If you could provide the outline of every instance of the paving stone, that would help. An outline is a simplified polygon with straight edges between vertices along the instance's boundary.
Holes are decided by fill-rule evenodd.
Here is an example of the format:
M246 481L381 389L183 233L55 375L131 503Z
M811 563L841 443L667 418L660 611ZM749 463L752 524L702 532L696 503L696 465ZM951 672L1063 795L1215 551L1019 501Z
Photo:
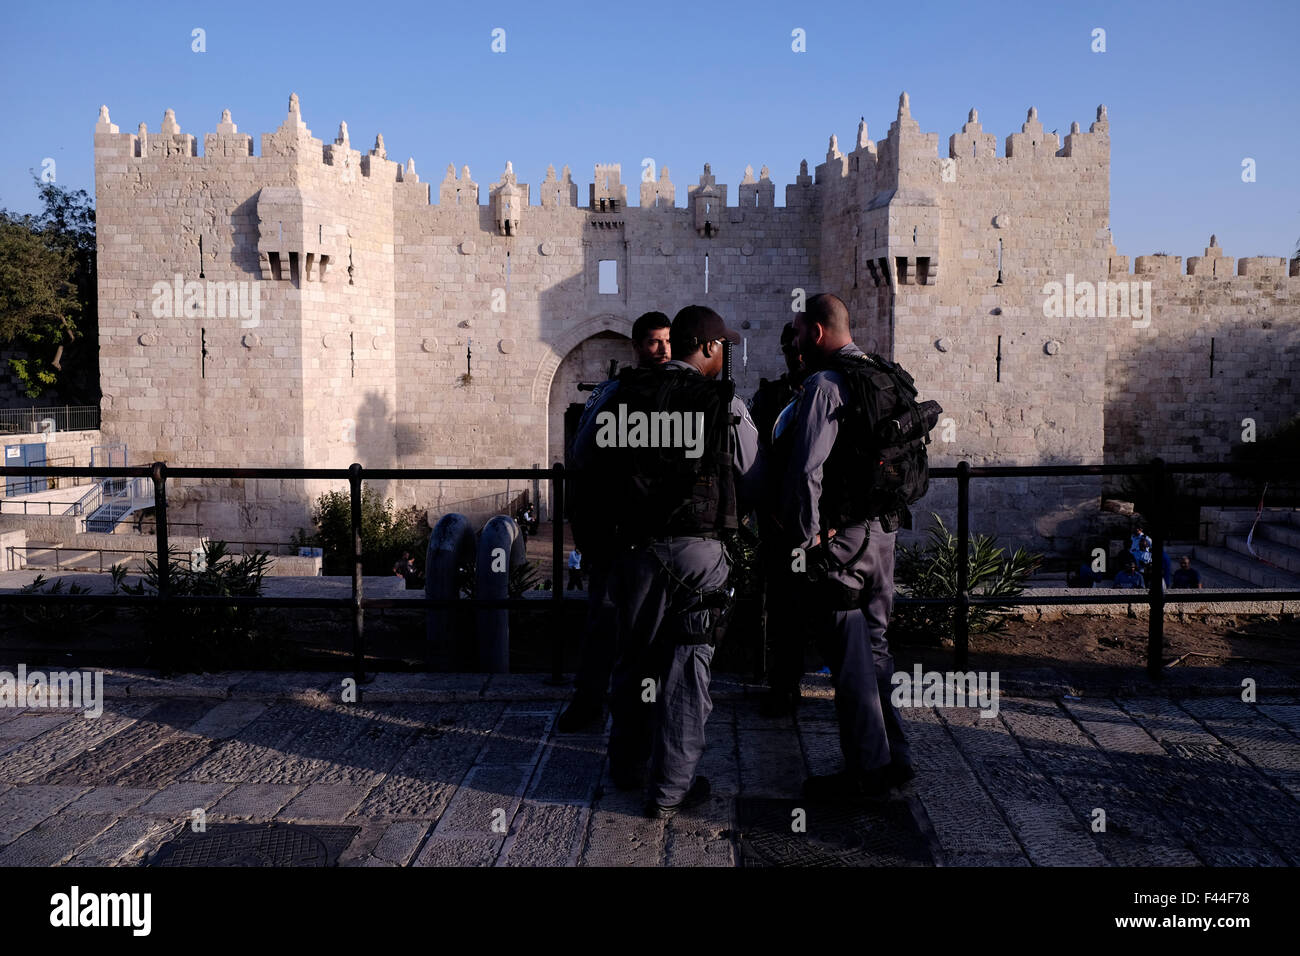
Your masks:
M270 707L233 739L224 744L210 756L187 772L184 778L188 780L239 782L282 760L284 749L292 739L317 717L318 712L313 708L294 703L279 703Z
M730 796L715 794L706 804L676 813L665 825L665 866L698 866L733 867L737 865L737 853L735 844L734 799Z
M538 770L528 790L528 800L539 803L589 804L600 781L602 765L605 759L604 750L570 746L568 736L556 736L546 747Z
M435 834L493 834L498 826L503 836L507 833L509 825L520 805L523 793L531 774L531 769L514 766L475 766L467 775L438 823Z
M366 721L357 735L351 737L333 762L320 772L315 782L323 784L346 784L361 787L368 790L374 786L389 772L402 754L416 738L420 730L414 723L389 714L377 715L370 711L372 719Z
M198 720L189 729L191 733L214 740L224 740L236 735L264 713L269 705L265 701L245 700L226 700L215 704Z
M774 797L791 796L801 793L805 775L803 754L792 723L789 728L780 731L739 729L739 763L742 794L749 796L767 796Z
M996 806L936 717L933 723L918 722L910 729L909 738L917 775L910 785L924 808L941 848L948 853L1023 855L1017 840L1005 823Z
M216 742L197 736L184 734L166 741L138 758L109 777L113 784L128 787L144 787L159 788L171 785L187 772L207 758L219 746Z
M23 741L31 740L74 719L87 719L80 714L40 712L27 710L17 712L12 719L0 725L0 739Z
M1007 854L972 852L944 852L942 860L942 865L950 867L973 867L984 868L1010 866L1023 866L1028 867L1033 865L1023 853Z
M364 730L368 721L364 716L348 712L346 705L341 709L321 709L277 750L272 757L252 768L242 777L243 782L256 783L305 784L320 777L326 770L333 769L338 763L338 758Z
M939 715L962 752L972 757L1023 757L1021 749L999 718L981 718L978 711L966 708L935 708L935 712Z
M1300 705L1273 705L1259 704L1258 711L1287 729L1296 736L1297 742L1300 742ZM7 735L7 731L0 727L0 735Z
M407 865L414 855L431 828L428 822L400 821L388 825L384 830L383 834L371 853L375 858L391 865Z
M335 784L310 784L277 814L277 819L288 821L335 821L343 819L363 801L367 791L360 787Z
M381 674L376 676L373 682L360 687L360 700L367 705L395 703L437 703L480 700L488 679L487 675L479 674Z
M562 867L576 865L590 810L583 807L551 803L525 803L520 807L504 845L498 865L540 867Z
M484 867L494 865L500 854L504 841L504 836L495 838L481 837L440 837L434 833L425 843L418 856L411 865L416 866Z
M292 701L313 705L337 701L340 697L343 675L327 675L316 672L252 672L229 685L229 699L234 700L248 700Z
M10 843L23 833L60 811L86 792L89 788L74 786L46 785L28 785L13 787L0 795L0 846Z
M91 790L67 808L67 812L75 814L106 812L121 814L139 806L154 795L156 791L148 788L131 788L116 786L98 786Z
M158 745L165 743L178 735L177 726L186 726L198 719L207 707L206 702L191 700L164 700L129 726L98 745L88 748L72 760L65 762L48 775L47 783L78 783L102 785L116 778L122 768Z
M551 684L549 675L535 674L495 674L489 676L481 691L481 699L486 700L498 700L512 702L526 701L539 703L549 701L567 701L572 695L572 686Z
M162 817L175 820L189 820L193 809L210 809L221 797L235 788L234 784L220 783L183 782L169 785L140 807L136 812L143 815Z
M0 780L29 783L42 780L62 765L75 759L89 748L101 743L130 726L139 716L153 706L153 702L126 702L106 710L100 718L77 718L63 723L36 739L28 741L0 758Z
M1059 802L1048 804L1018 800L999 800L1000 807L1030 860L1039 866L1103 866L1106 861L1091 838L1089 829Z
M843 769L845 765L839 734L811 733L805 731L800 734L807 771L809 775L823 775L835 773Z
M118 817L108 813L73 815L64 813L40 823L0 851L0 867L23 866L52 866L72 855L76 850L112 825Z
M506 712L493 730L478 758L478 762L485 765L503 766L510 765L535 765L540 756L543 742L552 724L552 715L520 714Z
M131 816L121 819L79 849L75 856L65 865L74 866L99 866L136 865L174 832L177 827L174 823L156 818Z
M644 795L636 792L609 791L602 796L591 814L586 841L580 859L580 866L660 866L663 858L665 833L664 822L643 817Z
M299 792L300 788L292 785L266 784L240 784L227 794L210 809L209 816L219 816L233 819L270 820Z
M457 787L466 775L486 740L485 731L450 725L417 731L390 771L369 793L355 814L370 819L390 819L404 817L435 819L441 816Z

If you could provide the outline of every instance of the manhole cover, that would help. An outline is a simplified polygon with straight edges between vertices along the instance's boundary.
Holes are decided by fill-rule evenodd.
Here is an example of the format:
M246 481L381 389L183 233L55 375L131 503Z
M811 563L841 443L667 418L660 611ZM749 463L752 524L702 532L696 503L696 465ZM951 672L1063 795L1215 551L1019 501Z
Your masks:
M187 828L161 847L148 862L147 866L194 867L322 867L335 865L339 855L361 828L342 826L304 826L284 824L216 824L199 834Z
M785 799L739 798L737 804L743 866L795 866L818 867L863 866L933 866L929 842L918 827L905 800L887 800L855 806L817 803ZM796 832L796 809L806 811L802 819L806 831Z

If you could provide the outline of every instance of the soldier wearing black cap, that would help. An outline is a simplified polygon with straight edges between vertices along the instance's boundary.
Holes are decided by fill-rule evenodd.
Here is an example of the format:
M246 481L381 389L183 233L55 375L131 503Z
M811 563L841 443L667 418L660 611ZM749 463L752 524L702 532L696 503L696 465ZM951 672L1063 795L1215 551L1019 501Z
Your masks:
M704 801L710 793L707 779L694 775L705 746L704 726L713 707L708 691L713 650L712 640L730 568L719 534L736 526L737 511L752 501L757 479L757 431L730 384L715 382L723 367L723 341L740 341L712 309L691 305L678 313L671 326L672 360L653 370L624 370L603 408L574 439L575 464L601 478L619 504L608 511L608 522L618 544L609 575L608 591L618 611L619 657L614 669L611 697L612 727L609 748L611 773L617 787L633 789L644 785L649 760L647 813L660 818Z
M574 484L572 494L571 525L576 543L580 546L589 575L588 610L573 697L557 722L557 729L564 734L596 729L602 716L616 651L616 615L607 594L607 566L609 558L599 506L599 490L580 478ZM662 365L670 360L670 320L664 312L650 311L640 316L632 326L632 342L638 367L645 368ZM595 386L585 406L577 428L579 434L604 407L618 379L610 379Z

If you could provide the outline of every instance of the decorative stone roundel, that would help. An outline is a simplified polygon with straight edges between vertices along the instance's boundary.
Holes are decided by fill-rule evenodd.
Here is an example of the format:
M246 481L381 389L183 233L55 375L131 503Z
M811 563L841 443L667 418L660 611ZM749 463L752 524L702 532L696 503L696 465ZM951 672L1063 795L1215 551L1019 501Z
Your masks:
M421 343L421 349L426 353L432 353L436 351L439 345L437 337L425 337Z
M1053 339L1046 342L1044 348L1045 353L1049 355L1055 355L1060 351L1061 343L1057 340Z
M949 352L952 346L950 339L946 338L940 338L935 343L935 347L942 352Z
M553 254L554 250L554 246L552 242L548 241L545 241L540 244L539 249L541 255L549 256Z
M660 243L659 247L661 254L667 256L672 255L674 251L673 243L666 241Z
M499 343L499 349L504 354L510 354L516 349L516 341L512 338L502 338Z
M754 248L752 244L746 243L742 245L741 250L742 255L747 256L751 256L754 252Z
M998 214L993 217L992 224L995 228L1001 229L1006 227L1008 224L1008 218L1006 214Z
M476 251L476 243L472 240L466 240L461 242L459 247L462 254L469 255L473 255Z
M376 350L380 350L386 347L387 343L387 336L381 334L373 337L372 340L372 348Z
M244 334L242 338L242 344L247 348L254 348L261 345L261 340L260 336L254 333Z
M139 344L146 347L156 344L157 338L156 334L152 332L144 332L138 338Z

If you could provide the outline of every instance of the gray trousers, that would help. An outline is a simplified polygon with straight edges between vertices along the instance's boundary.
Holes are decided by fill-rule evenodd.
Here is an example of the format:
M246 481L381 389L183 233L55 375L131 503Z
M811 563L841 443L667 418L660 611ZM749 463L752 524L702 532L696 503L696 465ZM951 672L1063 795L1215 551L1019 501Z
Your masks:
M708 689L714 648L709 643L713 611L697 608L697 591L724 587L730 570L725 552L719 540L677 536L622 555L612 564L607 588L618 613L619 656L613 673L609 754L612 768L638 768L649 758L649 799L667 807L679 803L688 791L705 748L705 725L713 706Z
M852 773L876 769L893 761L910 762L910 754L897 709L890 702L894 664L885 636L894 600L895 532L885 532L878 521L841 530L832 541L832 554L840 561L851 562L845 571L833 575L844 582L863 586L861 606L849 611L818 610L817 628L819 648L832 672L837 716L846 766ZM866 547L855 560L851 560L861 547L867 528L871 529Z

